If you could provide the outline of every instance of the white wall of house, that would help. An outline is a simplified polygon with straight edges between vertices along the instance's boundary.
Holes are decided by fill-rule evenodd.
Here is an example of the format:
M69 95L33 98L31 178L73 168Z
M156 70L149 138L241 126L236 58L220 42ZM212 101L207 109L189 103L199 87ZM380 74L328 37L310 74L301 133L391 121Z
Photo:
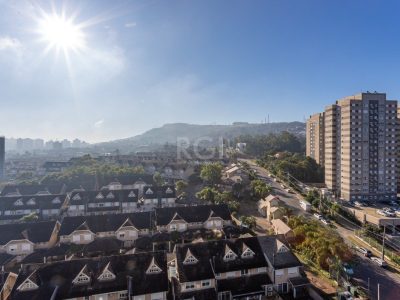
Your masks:
M6 252L7 254L16 255L25 255L33 253L35 248L33 243L25 239L26 240L16 240L8 242L7 244L0 247L0 251L2 252Z

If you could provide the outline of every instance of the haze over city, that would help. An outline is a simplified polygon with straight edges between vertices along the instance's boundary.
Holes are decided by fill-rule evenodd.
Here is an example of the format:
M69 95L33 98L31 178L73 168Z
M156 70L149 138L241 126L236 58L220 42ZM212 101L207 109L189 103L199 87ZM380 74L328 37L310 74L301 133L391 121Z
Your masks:
M400 28L397 24L400 5L399 1L385 1L385 5L377 1L253 1L251 6L245 1L170 1L54 1L0 1L0 79L2 83L2 117L0 121L1 134L16 137L37 137L48 139L81 138L91 143L133 136L166 123L183 122L198 124L227 124L236 121L262 122L269 113L271 122L302 120L336 99L363 91L383 91L393 98L400 98L400 90L397 79ZM59 40L53 29L58 27L67 32L67 38Z

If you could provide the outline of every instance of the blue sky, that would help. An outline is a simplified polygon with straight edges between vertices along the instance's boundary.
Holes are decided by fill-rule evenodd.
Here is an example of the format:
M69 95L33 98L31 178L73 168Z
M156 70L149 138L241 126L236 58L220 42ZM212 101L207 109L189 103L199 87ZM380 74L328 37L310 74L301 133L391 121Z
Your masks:
M1 103L0 134L17 137L68 138L81 138L91 142L129 137L166 123L183 122L202 124L226 124L236 121L261 122L269 113L271 122L300 120L341 97L368 90L386 92L389 98L400 99L399 71L400 67L400 26L398 20L400 1L337 0L333 1L307 0L221 1L217 0L179 1L55 1L52 8L48 1L0 1L0 95ZM64 11L67 16L75 15L74 24L87 24L81 30L84 35L85 49L76 53L69 51L69 65L61 52L57 57L55 49L45 50L48 46L37 29L42 16L40 10L50 15Z

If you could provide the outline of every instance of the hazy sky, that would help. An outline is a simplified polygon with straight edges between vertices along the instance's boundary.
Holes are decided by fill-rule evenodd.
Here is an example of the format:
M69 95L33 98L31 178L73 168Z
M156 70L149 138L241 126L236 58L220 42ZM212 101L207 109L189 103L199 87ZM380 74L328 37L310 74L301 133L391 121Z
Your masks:
M341 97L367 90L387 92L389 98L400 99L400 25L399 21L400 1L337 0L333 1L307 0L220 1L216 0L152 1L55 1L52 8L48 1L0 1L0 97L1 101L0 134L17 137L66 138L81 138L91 142L128 137L165 123L182 122L205 124L226 124L235 121L261 122L269 113L271 121L288 121L299 120ZM59 38L53 24L43 21L61 16L62 11L78 35L67 36L69 44L65 51L50 47Z

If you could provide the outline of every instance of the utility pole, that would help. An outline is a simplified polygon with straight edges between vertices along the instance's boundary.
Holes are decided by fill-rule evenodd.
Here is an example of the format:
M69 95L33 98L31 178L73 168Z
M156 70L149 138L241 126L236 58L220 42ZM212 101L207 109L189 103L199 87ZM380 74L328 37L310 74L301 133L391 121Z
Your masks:
M384 225L384 230L382 244L382 254L381 258L384 262L384 257L385 247L384 249L385 245L385 237L386 229L386 225ZM379 288L379 283L378 286Z

